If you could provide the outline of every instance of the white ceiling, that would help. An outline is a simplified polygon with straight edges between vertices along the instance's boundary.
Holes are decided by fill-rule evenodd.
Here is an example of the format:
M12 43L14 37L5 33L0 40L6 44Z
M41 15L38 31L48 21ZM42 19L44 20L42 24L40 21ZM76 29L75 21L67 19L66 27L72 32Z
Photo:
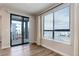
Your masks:
M14 10L18 10L26 13L32 14L36 14L51 6L54 4L51 3L2 3L4 4L0 4L0 6L10 9Z

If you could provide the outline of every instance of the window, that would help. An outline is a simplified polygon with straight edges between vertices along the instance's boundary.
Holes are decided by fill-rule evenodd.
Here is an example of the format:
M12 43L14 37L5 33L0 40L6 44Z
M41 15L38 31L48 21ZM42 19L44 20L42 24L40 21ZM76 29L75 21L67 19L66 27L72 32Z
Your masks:
M69 18L69 7L65 7L65 8L60 9L52 13L45 16L44 17L44 28L43 32L44 34L44 38L49 38L50 39L51 38L55 41L62 42L68 44L70 44L70 31Z
M61 41L65 42L69 44L70 41L69 40L70 35L68 34L70 34L69 23L69 7L65 7L67 8L64 8L55 12L54 13L54 22L55 22L54 26L55 24L54 29L54 39L57 41Z
M55 12L54 13L54 17L55 25L55 29L69 29L69 7L67 7L62 9L61 9Z
M53 13L49 14L44 17L44 36L45 38L49 38L52 39L53 34L52 30L53 32Z

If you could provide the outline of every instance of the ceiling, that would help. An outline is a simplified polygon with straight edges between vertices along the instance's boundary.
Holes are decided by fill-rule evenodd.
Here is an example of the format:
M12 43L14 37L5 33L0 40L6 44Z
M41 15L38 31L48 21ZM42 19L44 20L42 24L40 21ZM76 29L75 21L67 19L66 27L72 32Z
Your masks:
M39 13L45 9L48 8L54 4L51 3L2 3L4 4L0 4L0 6L13 10L17 10L21 11L25 13L31 14L35 14Z

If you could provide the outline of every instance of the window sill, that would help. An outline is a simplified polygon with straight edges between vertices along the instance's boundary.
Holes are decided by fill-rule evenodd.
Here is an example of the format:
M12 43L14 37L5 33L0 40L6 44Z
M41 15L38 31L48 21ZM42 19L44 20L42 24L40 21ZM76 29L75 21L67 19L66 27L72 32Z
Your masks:
M44 38L42 39L47 40L53 41L57 43L68 45L68 46L71 45L71 42L60 41L52 39Z

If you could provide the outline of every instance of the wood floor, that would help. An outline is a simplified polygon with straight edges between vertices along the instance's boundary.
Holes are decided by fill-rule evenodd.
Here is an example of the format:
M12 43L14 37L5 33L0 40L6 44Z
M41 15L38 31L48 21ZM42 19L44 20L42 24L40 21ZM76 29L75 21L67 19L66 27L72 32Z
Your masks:
M25 44L27 45L22 45L9 48L1 50L0 51L0 56L61 56L61 55L55 52L41 46L37 46L36 44Z

